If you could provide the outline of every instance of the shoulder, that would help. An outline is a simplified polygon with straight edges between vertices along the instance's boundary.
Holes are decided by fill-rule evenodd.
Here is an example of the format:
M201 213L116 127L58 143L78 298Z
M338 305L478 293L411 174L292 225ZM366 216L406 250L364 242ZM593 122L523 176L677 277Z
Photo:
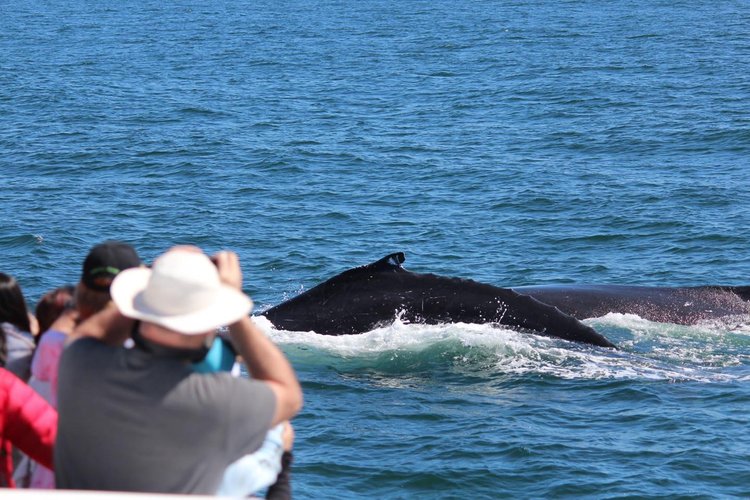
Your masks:
M30 333L20 330L10 323L2 323L2 329L6 337L9 348L14 348L19 349L28 348L33 349L35 345L34 337Z
M9 392L10 387L14 384L17 379L17 377L5 368L0 366L0 385L3 394Z
M90 366L98 360L104 359L113 356L117 349L116 347L109 346L94 338L90 337L82 337L73 341L64 348L60 357L60 370L67 369L63 367L75 366L80 367ZM86 361L79 363L75 361L82 358Z
M47 345L64 345L67 339L69 338L67 334L53 329L49 329L41 335L38 346Z
M233 399L237 397L244 397L254 395L260 397L264 397L268 393L273 394L269 386L263 382L240 377L236 377L227 372L202 373L194 372L186 381L193 390L206 397L226 399Z
M0 384L6 394L9 403L14 403L20 406L31 400L37 398L35 391L14 374L10 371L0 367Z
M71 352L76 353L76 352L99 351L103 351L112 350L112 348L96 338L83 336L76 339L71 342L66 346L65 351L66 353Z

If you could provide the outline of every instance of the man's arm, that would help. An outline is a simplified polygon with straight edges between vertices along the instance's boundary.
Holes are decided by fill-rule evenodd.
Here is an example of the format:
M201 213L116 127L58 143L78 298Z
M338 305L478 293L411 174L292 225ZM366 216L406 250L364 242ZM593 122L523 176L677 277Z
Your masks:
M110 302L103 310L95 314L77 326L69 337L68 344L82 337L92 337L106 344L115 346L123 344L130 336L132 328L134 324L134 320L123 316L113 302Z
M273 344L253 322L250 317L246 316L228 327L235 347L246 363L249 372L254 379L266 382L276 396L277 403L272 426L289 419L298 413L303 403L302 391L293 369L281 350ZM242 277L237 255L232 252L220 252L214 257L221 278L223 282L241 291Z
M301 389L293 369L284 355L264 334L252 321L249 317L245 317L229 327L233 342L246 364L249 372L254 379L266 382L274 393L276 397L277 405L272 425L289 420L298 413L302 406L303 398Z
M3 437L32 458L48 468L53 469L53 449L57 432L57 411L53 408L29 386L10 372L3 369L0 374L2 389L7 392L6 405L4 411L6 415L4 433Z

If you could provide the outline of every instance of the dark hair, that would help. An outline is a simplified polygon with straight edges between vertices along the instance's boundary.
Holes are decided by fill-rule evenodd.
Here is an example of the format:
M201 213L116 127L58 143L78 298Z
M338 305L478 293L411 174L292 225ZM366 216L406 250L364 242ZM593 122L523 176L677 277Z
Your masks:
M66 309L71 308L74 304L75 287L71 285L66 285L50 291L45 294L38 302L35 310L35 315L39 324L39 334L37 338L37 344L43 333L47 331L55 321Z
M111 299L109 292L104 292L91 289L82 282L79 282L75 288L75 302L79 316L78 320L82 321L105 308Z
M6 322L25 332L30 332L30 321L28 315L28 311L24 297L20 287L16 279L4 273L0 273L0 323ZM0 365L5 366L7 357L7 342L5 334L3 332L0 336Z

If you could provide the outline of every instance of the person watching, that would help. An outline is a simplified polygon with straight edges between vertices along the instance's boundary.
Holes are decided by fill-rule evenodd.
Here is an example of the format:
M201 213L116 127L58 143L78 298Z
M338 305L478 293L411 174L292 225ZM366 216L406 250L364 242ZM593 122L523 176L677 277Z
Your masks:
M109 289L114 303L78 326L61 359L58 383L59 425L54 457L57 488L178 493L215 494L226 468L237 459L258 450L270 428L293 417L302 407L302 392L294 371L283 354L249 318L253 301L242 292L242 275L236 253L219 251L212 260L195 247L175 247L158 258L151 268L135 268L120 272ZM232 342L246 364L252 379L237 378L226 372L198 373L191 364L205 355L218 327L228 324ZM126 337L132 337L135 345L131 350L120 345Z
M16 487L13 475L12 447L16 447L32 458L48 467L52 468L53 449L57 428L57 412L37 393L14 374L4 368L0 368L0 456L0 487Z
M23 293L18 282L14 277L4 273L0 273L0 366L4 367L26 382L29 381L31 361L35 346L34 336L37 332L38 328L35 317L29 313Z

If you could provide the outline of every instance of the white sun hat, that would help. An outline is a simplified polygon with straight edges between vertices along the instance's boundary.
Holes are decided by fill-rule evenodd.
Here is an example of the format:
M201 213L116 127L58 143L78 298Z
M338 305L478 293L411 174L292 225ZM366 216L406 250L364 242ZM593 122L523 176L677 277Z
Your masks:
M155 261L152 268L131 268L120 272L113 281L110 290L111 298L124 316L153 323L168 329L187 335L204 333L219 327L233 323L250 313L253 304L250 298L236 289L221 282L216 267L204 253L181 250L172 250L164 254Z

